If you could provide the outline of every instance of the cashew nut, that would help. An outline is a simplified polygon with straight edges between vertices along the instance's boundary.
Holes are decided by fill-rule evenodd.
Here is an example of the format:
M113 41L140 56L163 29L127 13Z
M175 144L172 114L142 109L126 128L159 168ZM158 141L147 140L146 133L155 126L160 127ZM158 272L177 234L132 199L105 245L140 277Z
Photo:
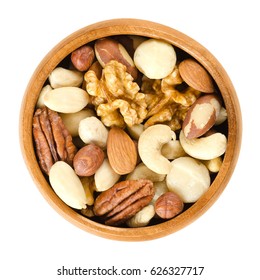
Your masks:
M210 185L210 177L209 172L205 165L201 163L201 162L190 157L180 157L180 158L173 160L171 164L172 168L169 173L166 177L166 181L168 189L173 192L177 194L185 203L192 203L198 200L206 191Z
M220 156L225 153L227 144L227 139L225 135L221 133L218 132L205 137L191 139L187 139L184 135L183 131L181 131L180 136L180 142L185 152L189 155L197 159L205 160L209 160Z
M80 121L79 126L79 135L82 141L87 144L91 143L95 144L101 148L105 148L106 146L108 135L108 131L107 129L99 119L93 116L84 119Z
M140 157L144 164L150 169L155 172L159 174L166 174L170 172L171 166L170 161L161 154L161 149L164 144L176 138L175 132L171 130L169 126L161 124L157 124L147 128L140 136L138 143L138 149Z
M127 175L126 180L133 180L144 179L148 179L152 181L153 182L162 181L165 179L165 175L163 174L159 174L149 169L144 163L139 163L132 172Z
M153 217L154 217L155 213L154 206L152 205L147 205L130 219L127 221L127 225L134 228L137 227L141 227L146 226Z
M102 164L96 172L94 176L95 184L95 190L99 192L104 191L110 188L119 180L120 176L120 175L115 172L111 166L108 160L109 159L105 159Z

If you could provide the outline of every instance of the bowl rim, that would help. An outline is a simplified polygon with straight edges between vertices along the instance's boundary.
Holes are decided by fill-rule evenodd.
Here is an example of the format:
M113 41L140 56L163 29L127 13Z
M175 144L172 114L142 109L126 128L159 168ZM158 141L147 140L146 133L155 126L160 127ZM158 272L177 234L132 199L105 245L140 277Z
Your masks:
M36 68L28 84L24 94L20 110L19 131L20 145L23 157L28 170L32 178L42 195L53 208L62 216L70 222L80 228L92 234L110 239L124 241L142 241L149 240L165 236L173 233L185 227L194 221L207 211L222 193L231 178L237 162L241 145L242 137L242 117L239 103L234 86L226 72L219 62L206 48L196 41L183 33L170 27L154 22L141 19L125 18L121 18L102 21L89 25L78 30L68 36L61 41L49 51ZM49 73L71 52L81 46L100 38L107 36L122 35L120 34L144 36L167 41L177 47L186 52L193 57L206 68L215 81L222 95L227 110L228 118L228 137L227 147L222 166L215 179L206 193L188 209L176 217L172 219L159 224L140 228L122 228L106 226L91 220L79 214L68 206L58 198L46 180L38 164L35 153L32 137L32 119L39 93L48 77Z

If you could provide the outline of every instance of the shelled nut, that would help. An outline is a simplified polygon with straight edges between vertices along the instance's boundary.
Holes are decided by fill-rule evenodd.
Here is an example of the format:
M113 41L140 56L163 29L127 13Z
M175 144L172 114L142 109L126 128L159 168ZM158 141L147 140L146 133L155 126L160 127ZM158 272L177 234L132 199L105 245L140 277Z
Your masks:
M115 60L121 63L126 66L128 73L131 74L134 79L138 78L137 77L137 70L133 61L129 54L127 52L125 48L121 44L114 40L110 38L104 38L97 40L95 44L95 53L97 58L99 62L102 66L103 67L109 62L112 60Z
M167 192L163 194L156 200L155 205L155 211L158 216L164 219L170 219L181 213L184 207L184 203L183 202L178 195L172 192Z
M73 166L77 175L82 176L90 176L94 174L96 172L103 162L104 158L104 153L102 149L96 145L94 144L89 144L80 149L76 154L73 160Z
M108 225L119 225L123 223L131 218L151 201L154 195L153 183L149 180L143 179L138 180L132 180L122 181L116 184L111 188L104 192L103 192L96 198L93 209L95 214L98 216L102 216L106 219L105 223Z

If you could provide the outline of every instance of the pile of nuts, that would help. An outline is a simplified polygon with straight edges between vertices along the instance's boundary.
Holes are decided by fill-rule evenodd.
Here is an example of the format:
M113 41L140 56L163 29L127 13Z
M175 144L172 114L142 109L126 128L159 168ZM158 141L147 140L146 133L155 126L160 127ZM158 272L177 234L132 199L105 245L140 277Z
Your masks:
M85 216L98 222L111 226L140 227L162 222L175 217L194 203L207 191L221 166L227 143L227 114L220 94L217 87L208 72L197 61L181 50L162 40L137 36L121 35L99 39L82 46L74 51L52 71L40 93L33 118L33 134L36 152L40 167L54 191L66 204Z

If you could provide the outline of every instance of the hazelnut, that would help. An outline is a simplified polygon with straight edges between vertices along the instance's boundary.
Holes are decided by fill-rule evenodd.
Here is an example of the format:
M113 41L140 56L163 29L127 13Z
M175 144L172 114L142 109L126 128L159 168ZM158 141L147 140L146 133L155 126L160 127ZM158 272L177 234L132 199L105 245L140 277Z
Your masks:
M104 158L104 153L102 149L96 145L94 144L90 144L80 149L76 154L73 160L73 166L75 171L77 175L82 176L90 176L94 174L96 172L103 162Z
M71 53L71 60L75 68L80 71L87 71L92 64L94 60L95 56L94 50L91 46L85 45L77 49Z
M183 202L178 195L172 192L167 192L163 194L156 200L155 205L155 211L158 216L164 219L169 219L174 217L183 211L184 204Z

